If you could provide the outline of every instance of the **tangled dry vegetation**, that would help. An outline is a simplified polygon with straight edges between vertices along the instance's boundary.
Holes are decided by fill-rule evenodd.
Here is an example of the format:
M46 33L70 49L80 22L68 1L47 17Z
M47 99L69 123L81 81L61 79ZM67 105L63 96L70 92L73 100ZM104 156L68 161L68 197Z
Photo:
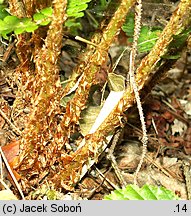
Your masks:
M40 27L32 33L25 33L15 36L13 41L7 45L1 44L0 105L0 129L1 153L5 165L3 175L1 171L1 189L10 188L18 198L33 199L82 199L102 199L104 195L117 187L121 187L129 183L133 183L134 175L141 158L142 150L141 138L142 134L139 115L136 108L135 91L127 81L129 66L129 52L123 53L115 71L110 62L119 59L120 47L126 48L131 46L121 29L128 13L133 11L135 0L121 0L116 7L112 17L100 25L100 31L96 31L81 54L75 48L75 56L80 55L75 60L67 51L67 32L63 25L67 18L66 9L68 0L40 1L25 1L23 6L16 1L8 0L11 14L20 17L31 17L36 11L49 6L53 7L52 21L48 26ZM190 161L191 147L190 140L191 134L190 119L191 113L190 60L191 41L189 36L191 25L191 1L183 0L175 4L169 3L173 8L168 18L163 18L164 26L153 48L147 53L139 54L135 60L135 81L144 111L148 140L147 152L141 169L136 175L137 184L141 186L146 183L153 185L162 185L171 190L184 199L191 199L191 186L190 182L191 168ZM93 120L95 124L84 132L82 128L82 120L86 126L93 116L97 115L101 109L102 116ZM117 81L117 90L108 87L108 80L115 72ZM143 7L143 23L146 18L145 11L150 6L147 0ZM79 46L79 43L70 41L70 46ZM69 74L67 78L62 76L62 70ZM125 85L121 84L121 76L124 75ZM84 115L84 111L91 105L91 109ZM165 5L168 1L162 1L161 5ZM159 8L159 11L163 14L165 10ZM161 18L156 18L152 15L152 20ZM92 109L92 100L94 105Z

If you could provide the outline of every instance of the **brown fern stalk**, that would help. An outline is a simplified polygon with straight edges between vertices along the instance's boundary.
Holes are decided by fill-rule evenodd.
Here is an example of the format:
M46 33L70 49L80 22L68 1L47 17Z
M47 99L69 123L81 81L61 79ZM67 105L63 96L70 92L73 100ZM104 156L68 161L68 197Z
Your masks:
M59 136L57 130L57 122L55 118L56 114L60 112L59 108L60 102L60 93L61 88L59 76L59 70L57 66L57 63L61 48L63 26L63 22L67 19L65 13L67 2L66 0L55 0L53 3L53 14L52 21L49 28L45 42L35 61L36 68L35 72L36 76L32 87L33 91L32 102L32 110L28 122L24 131L20 146L21 150L21 154L19 155L18 170L23 178L23 181L26 177L26 183L33 173L39 173L39 180L40 180L57 158L57 152L60 148L59 144Z
M9 1L10 8L10 12L11 14L16 16L20 18L24 17L26 16L26 12L24 7L24 3L22 1L16 0L9 0L8 3Z
M17 35L16 52L20 62L19 66L16 69L15 78L18 84L18 89L14 103L12 109L12 118L15 124L21 129L23 129L28 119L24 110L30 110L31 106L31 100L33 92L32 86L35 79L34 64L33 59L37 52L39 55L39 50L41 49L43 42L42 42L46 35L48 27L42 27L37 30L32 34L32 39L30 33L26 33ZM22 17L29 17L31 18L34 13L37 9L41 9L45 7L50 6L50 0L47 1L43 0L36 2L36 0L16 1L18 0L9 0L11 14L21 18Z
M121 27L125 20L126 15L135 2L134 0L122 0L120 6L119 6L110 22L103 32L102 37L98 36L97 35L93 37L93 43L97 42L97 46L90 50L90 51L86 56L85 63L83 62L78 66L76 70L78 70L77 74L80 74L83 69L83 74L80 82L74 96L71 101L69 101L66 107L66 112L61 122L62 134L65 138L66 137L71 134L73 126L77 123L81 113L81 110L85 109L87 99L89 95L89 91L91 86L94 82L96 72L100 70L101 65L103 65L107 61L108 55L108 50L112 43L115 38L119 32ZM54 182L53 183L63 187L66 189L71 189L70 184L73 184L73 180L71 183L70 179L73 175L72 173L76 173L81 172L82 165L87 159L88 161L89 153L88 149L84 149L84 154L82 158L79 154L72 162L70 159L71 156L63 153L61 160L63 164L60 168L58 173L56 174L49 175L50 181ZM67 163L71 164L70 165L71 171L67 169ZM76 179L79 178L74 175ZM101 41L98 40L101 38Z
M97 69L95 70L98 70L101 65L99 61L99 65L95 57L92 59L92 56L93 55L94 55L96 49L100 52L99 55L102 54L104 60L104 55L107 55L108 51L108 49L110 46L115 37L119 32L119 30L129 10L133 5L136 1L134 0L122 0L118 9L111 20L107 27L103 31L103 33L95 33L91 39L91 42L96 45L96 47L87 45L87 47L84 53L80 55L80 59L82 59L82 60L73 71L72 75L69 80L69 81L63 91L63 97L67 94L72 87L76 84L77 80L82 73L84 72L84 68L88 65L90 65L90 59L94 60L97 65Z
M74 96L67 104L66 108L66 112L61 123L62 131L70 130L68 127L72 128L78 121L82 110L85 108L87 99L88 99L90 88L94 82L95 78L95 74L100 70L102 65L106 63L108 59L108 50L112 43L115 38L119 32L121 27L125 21L126 15L134 3L134 0L122 0L120 5L114 15L110 22L103 32L102 36L101 41L97 41L97 46L93 48L93 52L91 49L90 53L87 53L87 59L85 59L85 64L83 61L75 71L75 73L79 74L83 71L82 77L79 84ZM95 35L93 40L97 40ZM100 39L100 36L96 37Z
M26 34L22 34L15 36L17 37L16 48L16 52L20 62L19 66L16 69L14 76L15 76L15 80L17 80L18 86L18 90L16 96L16 98L12 107L12 119L18 128L19 126L20 130L24 126L24 122L26 119L26 114L25 114L21 117L23 113L22 110L24 110L27 106L28 108L29 100L29 93L28 91L28 95L25 90L26 89L26 85L30 85L30 81L32 84L33 78L33 72L31 69L33 65L33 64L30 60L32 55L33 49L33 45L29 42L30 38L30 34L28 33L24 33ZM25 8L25 5L23 1L13 0L9 0L10 13L15 16L20 17L18 18L23 18L27 16L27 12ZM18 116L20 117L18 121Z
M103 123L101 125L95 133L86 136L83 146L74 153L69 156L64 157L64 166L62 170L52 178L50 180L67 189L72 189L75 184L80 180L85 172L84 170L88 170L89 167L98 160L99 155L103 152L105 143L105 138L114 131L116 127L120 126L121 120L123 116L124 111L128 110L134 103L135 99L132 88L128 87L125 92L122 99L120 101ZM161 34L159 39L156 44L148 55L142 61L140 65L137 70L136 77L136 82L139 88L138 87L139 92L148 81L154 69L156 69L156 64L160 61L162 56L167 52L168 46L173 39L173 36L181 33L185 29L189 27L191 23L191 19L190 15L191 11L191 0L182 0L165 28Z
M31 17L37 10L41 10L42 9L50 6L52 2L51 0L39 0L41 1L37 0L26 0L24 1L25 5L25 10L28 17Z
M136 74L136 82L138 85L140 91L143 87L149 80L151 76L154 72L153 71L157 68L157 64L161 59L161 58L168 50L168 46L173 39L173 36L181 34L182 31L190 27L191 21L190 12L191 14L191 1L187 0L182 0L176 10L172 15L170 20L164 29L155 45L147 56L142 60L140 65L137 69ZM113 130L116 125L119 125L119 121L118 117L122 115L121 114L132 106L135 98L132 94L132 90L129 86L125 92L123 97L119 103L106 120L100 127L99 130L103 132L105 131L104 135L106 135ZM176 45L174 48L176 49ZM94 135L91 136L94 137Z
M166 53L167 49L167 47L173 39L173 36L180 34L182 31L190 26L191 18L190 14L191 12L191 1L187 0L182 0L179 4L178 8L175 10L170 20L164 29L160 36L155 45L150 52L142 61L137 71L137 75L136 78L138 81L139 89L140 87L141 89L144 84L145 83L141 80L146 80L149 78L151 71L155 68L157 64L161 59L162 56Z

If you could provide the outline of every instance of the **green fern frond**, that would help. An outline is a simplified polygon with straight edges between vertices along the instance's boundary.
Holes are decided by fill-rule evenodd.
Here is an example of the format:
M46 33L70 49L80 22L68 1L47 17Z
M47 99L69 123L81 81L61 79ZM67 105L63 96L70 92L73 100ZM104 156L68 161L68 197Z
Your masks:
M4 19L5 17L9 15L9 14L6 10L6 6L2 4L0 4L0 19Z
M48 25L51 21L52 11L53 11L51 7L45 8L40 11L39 11L33 15L33 18L23 18L19 19L18 17L12 16L6 11L6 7L5 6L0 4L0 35L1 35L6 39L8 39L7 34L13 32L16 34L20 34L24 32L32 32L38 28L39 26L43 26ZM68 18L66 22L65 21L65 26L69 28L71 30L72 28L76 30L81 28L81 25L78 19L84 16L84 11L88 8L88 3L92 0L69 0L67 8L67 14Z
M150 51L155 44L157 40L158 39L161 32L161 28L159 27L154 27L146 26L146 25L141 27L140 35L138 41L138 51L141 53ZM131 42L133 41L134 25L134 14L129 14L126 19L126 21L122 28L122 29L126 34L129 38L129 42Z
M176 196L173 192L163 187L159 187L150 185L145 185L141 188L135 185L128 185L127 187L122 189L118 189L114 191L112 191L110 195L107 195L103 198L106 200L179 200L180 198Z
M84 12L87 8L88 7L88 3L92 1L90 0L69 0L67 8L67 12L68 18L66 22L65 21L65 26L69 28L71 33L73 32L75 34L77 30L77 29L81 29L81 24L79 20L79 18L83 17L84 16Z
M69 0L69 2L67 8L67 13L68 17L71 17L76 19L84 16L84 12L87 8L88 6L87 2L88 3L92 0Z

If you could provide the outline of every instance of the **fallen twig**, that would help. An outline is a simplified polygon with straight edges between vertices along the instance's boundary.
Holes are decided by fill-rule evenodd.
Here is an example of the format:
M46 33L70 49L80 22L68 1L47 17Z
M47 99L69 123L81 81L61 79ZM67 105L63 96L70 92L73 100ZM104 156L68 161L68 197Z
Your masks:
M13 130L16 135L21 135L22 132L11 122L4 112L0 109L0 115L3 117Z
M7 160L3 152L1 146L0 149L0 153L6 166L8 171L9 171L9 173L15 184L23 200L25 200L25 198L20 186L14 175L8 162L7 161Z

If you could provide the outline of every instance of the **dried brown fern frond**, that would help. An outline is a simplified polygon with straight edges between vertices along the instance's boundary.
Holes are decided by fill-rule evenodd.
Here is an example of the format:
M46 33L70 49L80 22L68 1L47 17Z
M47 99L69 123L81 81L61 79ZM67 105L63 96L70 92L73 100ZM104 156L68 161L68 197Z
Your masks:
M54 163L58 155L58 153L62 145L60 145L63 140L61 139L59 131L57 129L56 115L61 112L59 111L60 104L60 94L61 88L57 63L61 48L63 25L63 23L66 19L66 13L65 13L67 1L65 0L55 0L53 3L53 15L51 24L50 24L45 43L38 54L35 59L35 77L32 85L28 91L32 90L32 96L31 100L32 108L27 124L23 133L20 146L21 152L17 166L19 167L17 169L23 178L21 179L26 182L35 174L40 178L34 179L34 181L40 181L49 170L50 166Z
M132 88L128 87L125 92L123 96L117 105L96 131L92 134L87 135L81 143L82 146L75 152L69 156L64 156L63 159L64 163L63 168L60 172L50 179L48 180L55 182L63 187L67 189L72 189L73 185L77 183L91 166L97 161L99 156L105 148L105 144L107 146L106 137L114 131L116 127L120 126L123 113L127 110L134 104L135 99ZM136 77L135 77L139 93L143 88L146 83L147 83L157 67L157 62L159 62L164 54L168 52L168 46L173 40L175 35L179 34L186 29L190 27L191 23L191 19L190 15L191 11L191 2L188 0L182 0L179 5L177 9L173 14L170 20L164 29L159 38L157 42L151 51L142 61L136 72ZM168 59L164 59L164 63L161 66L165 65L165 61L169 63ZM176 44L173 48L176 49Z
M46 37L47 27L42 27L35 31L32 35L29 33L20 34L15 36L17 38L16 47L16 52L20 62L19 66L16 68L15 77L16 81L17 79L18 89L12 110L12 119L21 130L25 127L25 123L28 121L26 114L24 110L31 110L31 100L33 92L32 87L35 81L34 60L37 54L41 48L43 43L44 43L43 39ZM20 18L24 18L27 17L32 18L32 15L38 10L51 5L51 1L44 1L46 0L39 1L33 0L35 1L25 1L9 0L10 10L11 14L16 16Z
M57 66L57 62L61 47L62 31L62 27L63 23L66 18L65 12L66 4L66 0L55 0L53 4L54 7L53 20L49 28L43 47L38 44L34 55L35 71L29 70L30 76L33 75L29 83L25 87L24 91L31 91L29 98L32 107L22 138L20 146L21 150L18 161L15 167L21 176L23 188L30 189L32 185L37 185L48 175L46 179L53 185L69 190L72 190L74 186L97 160L99 156L104 150L107 145L107 137L114 132L115 128L120 126L124 111L133 105L135 101L134 93L131 87L127 87L121 99L101 125L93 134L87 134L83 140L76 140L79 145L77 151L69 154L63 148L67 143L73 128L78 122L82 110L85 108L90 88L94 82L96 71L97 73L107 60L107 55L108 49L116 35L117 35L128 11L135 1L131 0L122 0L120 5L104 32L101 39L96 47L92 47L90 52L85 60L77 69L82 76L73 98L68 103L66 107L66 112L61 122L57 121L56 117L60 112L60 101L62 94ZM153 49L142 61L136 72L135 80L138 86L139 94L157 68L157 64L161 61L163 55L167 53L171 41L176 40L172 37L179 34L190 25L191 21L190 15L191 9L191 2L187 0L182 0L180 4L162 33L158 41ZM27 83L27 72L24 79ZM164 59L162 66L167 60ZM96 38L100 40L100 35Z
M61 122L62 131L66 131L65 128L72 128L78 122L81 112L86 106L86 104L91 86L95 83L95 79L96 73L100 71L101 67L107 62L108 58L108 50L115 38L118 34L125 20L126 15L129 10L133 5L135 1L133 0L122 0L121 3L115 13L108 25L103 31L103 33L100 37L100 34L95 34L92 41L96 44L96 47L92 47L92 49L89 49L85 55L84 61L78 65L74 72L75 76L74 77L74 81L78 74L82 74L82 75L74 96L66 105L66 112ZM66 86L65 93L69 90L71 86L71 82Z

